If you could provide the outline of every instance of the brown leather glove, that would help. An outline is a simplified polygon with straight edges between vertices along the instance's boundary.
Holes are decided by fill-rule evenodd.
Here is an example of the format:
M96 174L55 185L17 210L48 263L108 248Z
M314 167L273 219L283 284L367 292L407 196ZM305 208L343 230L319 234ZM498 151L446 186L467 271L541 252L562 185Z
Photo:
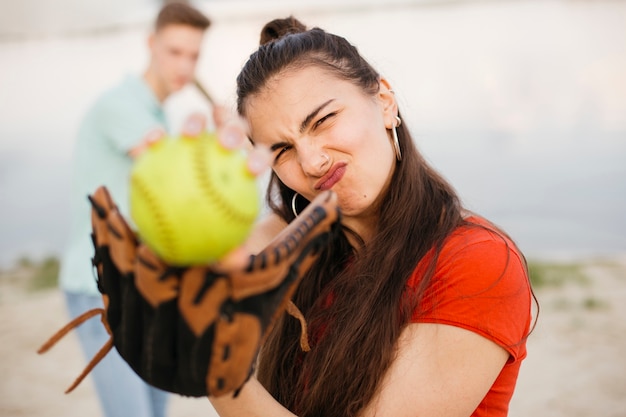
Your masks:
M240 268L212 266L182 268L168 266L137 238L117 209L106 188L101 187L89 198L92 204L93 243L95 248L93 263L97 272L97 282L104 301L104 309L91 310L78 317L54 335L38 352L44 353L69 331L87 319L99 314L111 338L66 392L72 391L114 345L123 358L144 381L163 390L187 396L219 396L239 390L252 374L259 349L278 315L284 312L302 276L315 261L319 250L338 230L340 217L335 194L329 191L318 196L267 248L257 255L250 255L248 264Z

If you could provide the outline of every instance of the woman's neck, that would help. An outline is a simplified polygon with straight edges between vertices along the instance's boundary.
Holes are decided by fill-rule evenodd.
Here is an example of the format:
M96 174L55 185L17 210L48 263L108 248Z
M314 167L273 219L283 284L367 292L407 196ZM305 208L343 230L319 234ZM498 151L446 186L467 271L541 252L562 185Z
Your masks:
M369 216L365 217L344 217L341 224L352 232L347 234L347 238L352 247L358 251L363 246L368 244L373 238L376 232L378 217L376 216Z

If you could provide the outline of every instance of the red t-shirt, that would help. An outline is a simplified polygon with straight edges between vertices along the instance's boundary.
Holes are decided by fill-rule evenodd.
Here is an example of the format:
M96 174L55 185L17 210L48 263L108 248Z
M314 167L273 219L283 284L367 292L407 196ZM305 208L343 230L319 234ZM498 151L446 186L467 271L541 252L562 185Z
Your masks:
M462 226L451 234L444 243L435 268L431 283L418 309L413 313L412 322L440 323L460 327L476 333L498 344L510 353L509 359L491 388L472 415L474 417L499 417L507 415L509 403L514 390L521 362L526 355L526 338L531 322L531 289L522 257L511 241L499 233L485 220L475 216L468 218L469 222L478 225ZM417 266L408 283L409 288L416 288L433 254L431 251Z

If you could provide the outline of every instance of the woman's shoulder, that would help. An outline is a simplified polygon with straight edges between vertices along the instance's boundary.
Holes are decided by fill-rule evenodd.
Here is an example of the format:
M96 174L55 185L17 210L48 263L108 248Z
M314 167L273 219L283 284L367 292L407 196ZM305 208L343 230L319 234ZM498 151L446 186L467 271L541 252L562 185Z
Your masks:
M473 294L492 295L525 292L529 285L528 275L525 258L514 242L505 232L483 217L473 215L468 217L446 238L437 254L434 249L418 263L408 283L409 287L417 287L432 270L432 276L427 293L432 295L443 291L452 295L469 296Z
M451 257L457 257L463 253L474 253L475 257L480 252L488 251L491 254L490 259L499 254L507 258L512 255L521 260L523 256L521 252L513 240L504 230L482 216L473 214L464 218L463 223L458 226L448 237L444 242L441 251L440 258Z
M421 300L413 315L413 322L431 322L452 324L471 330L491 339L507 349L515 357L523 356L525 351L516 345L527 334L531 319L531 291L525 259L515 244L504 232L487 220L478 216L470 216L445 241L435 261L433 273ZM421 261L409 281L409 288L418 288L430 266Z

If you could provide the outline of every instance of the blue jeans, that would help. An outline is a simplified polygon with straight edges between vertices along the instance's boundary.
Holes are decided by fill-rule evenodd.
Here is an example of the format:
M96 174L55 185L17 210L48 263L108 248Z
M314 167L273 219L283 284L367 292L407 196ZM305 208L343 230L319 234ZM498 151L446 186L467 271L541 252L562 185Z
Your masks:
M95 383L96 389L105 417L164 417L168 393L150 386L141 380L121 357L114 347L90 373ZM93 357L110 337L98 317L93 317L77 328L80 343L88 361ZM91 309L103 306L101 297L65 292L65 296L70 316L75 317Z

